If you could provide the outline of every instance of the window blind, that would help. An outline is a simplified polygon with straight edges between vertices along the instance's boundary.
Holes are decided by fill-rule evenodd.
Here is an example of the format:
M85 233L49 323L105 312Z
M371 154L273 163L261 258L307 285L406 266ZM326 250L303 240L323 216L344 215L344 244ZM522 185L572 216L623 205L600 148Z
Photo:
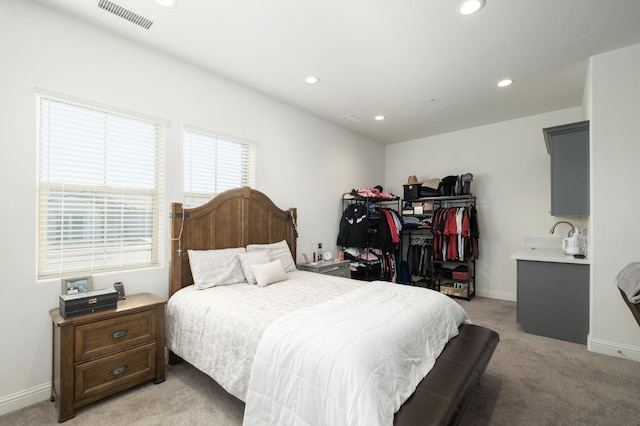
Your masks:
M204 204L216 195L226 190L243 186L253 187L255 183L255 163L256 149L255 144L226 137L222 137L192 129L184 129L184 205L188 207L194 207Z
M164 124L130 115L107 111L45 96L39 96L40 119L39 132L40 150L38 216L38 278L154 266L160 264L161 227L160 214L162 203Z

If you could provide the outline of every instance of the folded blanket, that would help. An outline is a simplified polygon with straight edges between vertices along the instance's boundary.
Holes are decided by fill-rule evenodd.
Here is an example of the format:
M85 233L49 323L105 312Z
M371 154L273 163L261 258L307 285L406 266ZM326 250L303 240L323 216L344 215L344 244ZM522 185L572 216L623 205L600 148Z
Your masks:
M634 262L629 264L620 271L615 280L618 287L621 290L626 294L628 300L632 303L636 304L640 303L640 262Z

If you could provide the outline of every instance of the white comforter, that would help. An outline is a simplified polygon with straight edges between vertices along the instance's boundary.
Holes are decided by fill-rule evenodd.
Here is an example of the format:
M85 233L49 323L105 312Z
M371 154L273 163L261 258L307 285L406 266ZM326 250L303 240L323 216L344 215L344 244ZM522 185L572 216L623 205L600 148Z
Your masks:
M392 425L394 414L412 393L431 368L447 342L458 334L458 325L468 320L465 311L447 296L425 289L382 282L373 282L323 303L289 313L267 328L257 348L246 401L244 425L308 425L319 426Z
M245 401L253 360L258 343L265 329L277 319L290 312L328 300L366 284L359 281L302 271L288 272L288 280L265 287L244 284L216 287L204 290L197 290L192 286L180 290L169 299L166 311L166 347L211 377L227 391L241 400Z

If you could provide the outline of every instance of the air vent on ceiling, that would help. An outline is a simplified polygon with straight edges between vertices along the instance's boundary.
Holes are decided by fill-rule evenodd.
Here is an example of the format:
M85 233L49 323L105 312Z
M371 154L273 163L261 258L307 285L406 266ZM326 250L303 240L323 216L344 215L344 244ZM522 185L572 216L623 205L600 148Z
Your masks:
M353 124L359 124L363 122L363 120L356 116L352 114L347 114L340 117L341 118Z
M136 13L122 7L108 0L99 0L98 7L128 21L146 29L149 29L154 22Z

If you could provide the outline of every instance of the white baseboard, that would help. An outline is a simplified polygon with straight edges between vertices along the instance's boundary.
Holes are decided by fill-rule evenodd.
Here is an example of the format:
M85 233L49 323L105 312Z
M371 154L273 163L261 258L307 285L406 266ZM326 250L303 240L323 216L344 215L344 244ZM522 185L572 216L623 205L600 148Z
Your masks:
M502 300L516 302L516 295L512 293L497 292L493 291L488 291L479 289L475 292L477 296L486 298Z
M618 343L595 339L589 337L587 346L588 350L597 353L640 362L640 347L635 347L623 345Z
M47 383L28 389L0 398L0 416L29 406L46 400L50 400L51 394L51 383Z

